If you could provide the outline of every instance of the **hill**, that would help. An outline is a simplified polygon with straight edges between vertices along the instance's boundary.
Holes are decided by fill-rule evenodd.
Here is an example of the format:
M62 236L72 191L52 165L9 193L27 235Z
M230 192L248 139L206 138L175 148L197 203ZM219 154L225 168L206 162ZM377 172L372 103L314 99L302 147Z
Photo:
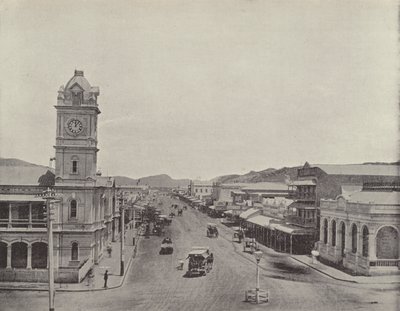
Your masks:
M27 162L19 159L11 158L0 158L0 173L4 180L0 180L4 184L24 184L22 183L34 184L38 184L38 179L41 175L46 174L47 171L54 172L54 169L48 167ZM179 187L187 187L189 184L189 179L178 179L176 180L165 174L151 176L135 179L124 176L115 176L117 186L118 185L148 185L151 187L174 188ZM53 178L54 180L54 173Z
M187 187L189 184L189 179L178 179L176 180L165 174L161 174L159 175L144 177L137 179L121 176L115 176L117 186L118 185L149 185L150 187L165 188Z
M5 166L10 167L16 166L23 167L40 167L50 169L49 167L35 164L24 161L19 159L13 158L0 158L0 166L5 167Z
M296 179L297 174L297 170L300 166L296 167L286 167L279 169L269 168L261 171L255 172L257 171L251 171L243 175L226 175L214 178L213 181L223 183L247 183L270 182L284 182L288 179L292 180Z
M55 184L54 177L54 171L52 168L45 166L33 164L28 162L17 159L11 158L0 158L0 185L34 185L51 186Z

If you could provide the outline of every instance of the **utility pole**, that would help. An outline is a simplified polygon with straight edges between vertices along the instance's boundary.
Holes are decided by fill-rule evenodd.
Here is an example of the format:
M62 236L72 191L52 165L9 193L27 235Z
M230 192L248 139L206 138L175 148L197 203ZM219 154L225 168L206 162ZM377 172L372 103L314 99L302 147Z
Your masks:
M121 218L121 239L120 252L120 275L123 276L124 274L124 244L125 224L125 219L124 202L123 193L121 192L120 196L120 200Z
M55 311L54 302L55 293L54 286L54 268L53 245L53 227L52 229L53 223L54 209L51 203L56 201L56 192L52 189L48 188L47 190L43 191L42 196L46 201L47 222L48 244L48 272L49 294L49 311Z

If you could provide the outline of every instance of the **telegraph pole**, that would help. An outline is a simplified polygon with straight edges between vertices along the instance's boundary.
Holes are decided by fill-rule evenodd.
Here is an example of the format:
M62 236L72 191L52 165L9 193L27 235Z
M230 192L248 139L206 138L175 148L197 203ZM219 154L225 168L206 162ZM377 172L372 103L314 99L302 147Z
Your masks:
M121 239L120 252L120 275L123 276L124 274L124 244L125 224L125 220L124 201L123 194L121 191L120 198L121 218L121 236L120 241Z
M49 188L43 192L41 196L46 200L47 224L48 242L48 272L49 294L49 311L55 311L54 302L55 293L54 286L54 268L53 245L53 222L54 210L51 203L56 201L56 192L52 189Z

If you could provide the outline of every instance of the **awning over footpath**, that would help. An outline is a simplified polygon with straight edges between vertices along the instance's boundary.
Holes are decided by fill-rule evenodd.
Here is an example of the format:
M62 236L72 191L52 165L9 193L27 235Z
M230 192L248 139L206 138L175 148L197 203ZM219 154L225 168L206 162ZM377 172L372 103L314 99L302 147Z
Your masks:
M297 209L303 209L314 210L317 208L312 204L308 204L300 202L295 202L291 203L288 207L290 209L296 208Z
M247 210L242 213L241 213L239 217L246 220L251 216L258 212L262 212L258 209L254 208L251 208Z
M301 186L305 185L304 186L308 185L311 186L315 186L316 184L315 180L296 180L291 183L291 185L297 186Z
M0 201L15 202L44 202L45 200L44 198L38 197L34 195L30 195L22 194L21 195L15 194L9 194L11 195L5 194L0 194Z
M245 195L246 193L242 191L232 191L231 193L235 195Z
M314 234L314 230L306 229L288 225L282 224L271 224L270 223L269 228L289 234L298 235L309 235Z
M274 219L263 215L258 215L247 219L247 222L251 223L265 227L267 227L270 223L271 220L275 220Z

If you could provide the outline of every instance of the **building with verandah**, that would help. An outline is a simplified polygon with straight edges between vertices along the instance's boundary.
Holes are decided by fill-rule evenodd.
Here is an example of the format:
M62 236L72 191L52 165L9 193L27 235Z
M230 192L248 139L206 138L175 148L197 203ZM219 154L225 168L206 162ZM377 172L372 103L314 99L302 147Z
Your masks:
M57 104L55 156L55 168L54 173L46 168L28 175L24 172L28 168L20 168L7 172L0 180L0 281L27 281L46 282L48 261L47 250L47 226L43 207L44 201L36 196L49 186L54 186L60 201L52 204L54 212L53 228L55 275L56 282L79 282L84 278L88 270L102 258L104 246L118 234L119 216L116 201L116 190L114 178L99 176L97 168L97 156L98 148L97 129L99 110L97 99L100 93L98 87L92 87L85 77L83 71L75 70L74 76L58 90Z

